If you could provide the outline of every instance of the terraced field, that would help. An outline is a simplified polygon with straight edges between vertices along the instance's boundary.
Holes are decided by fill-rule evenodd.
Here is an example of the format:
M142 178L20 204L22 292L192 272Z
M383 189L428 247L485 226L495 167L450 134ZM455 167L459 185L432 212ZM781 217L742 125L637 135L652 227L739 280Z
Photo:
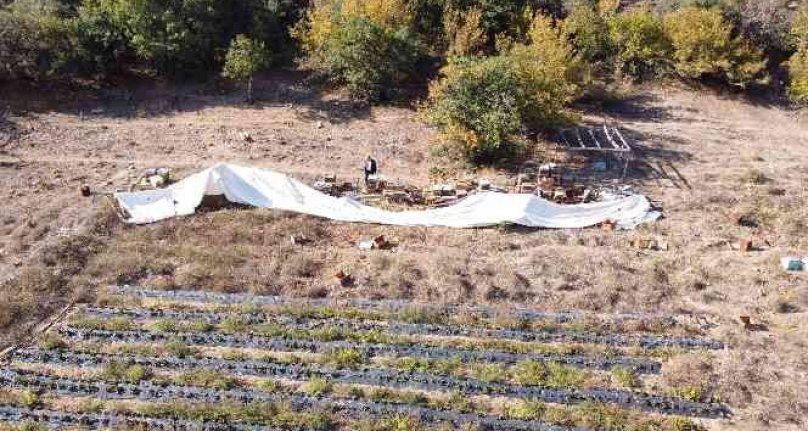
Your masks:
M518 309L418 304L395 301L296 299L187 291L158 291L115 286L94 305L78 307L39 340L10 352L0 372L0 421L11 427L89 429L285 430L410 430L435 429L548 430L698 430L731 413L727 407L690 388L665 385L662 363L680 355L710 355L725 346L706 337L698 321L676 316L549 313Z

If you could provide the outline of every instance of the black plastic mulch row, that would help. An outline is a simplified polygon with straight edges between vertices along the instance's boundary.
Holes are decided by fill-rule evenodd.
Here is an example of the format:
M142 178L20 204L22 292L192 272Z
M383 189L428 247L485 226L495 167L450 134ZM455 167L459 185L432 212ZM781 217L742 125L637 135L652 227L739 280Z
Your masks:
M328 409L365 417L388 417L398 415L405 415L426 423L442 422L460 426L464 424L479 424L491 429L529 431L584 431L583 429L547 424L542 421L509 419L487 415L478 415L400 403L368 400L346 399L339 399L301 395L273 394L253 389L237 388L219 390L187 385L159 384L148 381L142 381L136 384L93 380L59 378L38 373L19 370L0 370L0 384L5 387L30 388L50 391L58 395L81 396L90 396L101 399L130 399L135 398L145 401L169 400L179 398L195 402L217 403L227 400L245 403L260 402L287 402L297 411L304 411L314 409Z
M193 290L154 290L125 285L109 287L109 293L151 299L163 299L181 301L235 305L245 304L268 305L299 305L315 307L336 307L348 305L353 308L366 309L381 309L391 311L398 311L416 308L452 314L464 312L472 312L490 317L508 314L518 318L530 320L541 319L551 319L561 323L577 320L586 317L585 313L578 311L566 311L552 312L516 307L500 308L477 305L461 305L422 303L415 303L403 300L386 300L350 299L337 301L332 299L292 298L276 296L265 296L237 293L222 293ZM677 324L676 317L642 313L621 313L607 316L611 321L661 320L671 324Z
M367 357L409 357L439 359L449 359L458 358L464 363L481 361L511 364L524 360L534 360L547 363L552 362L583 368L607 370L617 367L627 368L639 373L658 373L661 367L661 363L648 359L619 356L609 357L597 357L578 355L520 353L481 349L468 349L449 347L425 346L414 344L390 344L360 343L345 341L321 341L299 340L247 335L236 335L221 333L166 333L140 330L128 331L86 330L65 327L58 329L61 336L74 341L103 341L135 343L140 342L156 342L177 341L191 345L239 348L259 348L277 351L302 351L312 353L327 353L337 349L348 348L355 349Z
M125 429L133 427L146 427L150 430L167 431L183 430L192 431L282 431L278 429L261 426L232 423L220 423L208 421L196 421L166 418L151 418L133 414L74 413L40 409L32 409L0 405L0 421L11 423L27 423L31 422L47 425L49 429L57 429L80 426L92 429L107 429L121 427Z
M522 386L505 383L488 383L480 380L376 368L346 369L337 369L311 364L279 364L266 361L246 360L227 360L216 358L160 358L133 356L127 360L132 363L152 367L176 369L192 369L201 367L238 374L266 376L302 381L314 378L322 378L336 382L400 388L413 388L438 391L456 390L466 394L495 395L524 399L533 398L552 403L573 404L588 401L600 402L666 414L705 417L722 417L728 414L727 408L719 404L694 402L678 398L613 389L575 389ZM66 363L82 366L97 366L116 360L125 360L119 355L91 354L30 350L21 350L14 353L16 360L50 363Z
M678 348L723 349L721 342L698 337L684 337L657 335L623 334L604 334L552 329L533 331L471 327L423 323L383 322L367 321L332 318L325 319L311 318L296 318L292 316L270 316L259 313L246 313L237 315L249 324L262 324L267 323L283 325L290 329L312 329L333 328L357 331L386 330L392 333L415 335L429 335L473 337L503 339L530 342L556 342L605 344L615 346L637 346L648 349L673 347ZM227 314L201 311L188 312L184 311L144 309L91 308L86 309L86 314L109 317L119 315L142 319L149 318L170 318L180 320L203 320L209 323L218 323L232 316Z

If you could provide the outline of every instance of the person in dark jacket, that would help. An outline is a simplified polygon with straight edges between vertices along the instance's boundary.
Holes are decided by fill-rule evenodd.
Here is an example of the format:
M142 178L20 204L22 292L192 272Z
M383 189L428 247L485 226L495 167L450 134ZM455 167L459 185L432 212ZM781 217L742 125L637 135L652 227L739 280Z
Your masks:
M375 159L368 155L364 163L364 173L365 183L368 183L369 176L377 174L377 163Z

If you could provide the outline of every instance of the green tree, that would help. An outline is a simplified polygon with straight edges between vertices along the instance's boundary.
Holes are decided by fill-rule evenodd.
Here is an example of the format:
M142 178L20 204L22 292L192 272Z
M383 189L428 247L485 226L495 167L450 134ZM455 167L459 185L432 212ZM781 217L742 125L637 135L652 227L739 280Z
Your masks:
M254 41L245 35L239 34L232 40L226 55L222 72L222 76L231 80L247 82L247 98L248 102L252 102L253 77L255 73L267 65L267 50L263 42L258 42Z
M639 79L660 75L666 71L669 66L672 47L664 28L662 20L647 9L636 9L631 11L612 15L608 20L609 32L616 51L616 69L623 74Z
M415 74L424 58L422 49L413 36L406 28L385 29L367 17L351 17L341 22L337 29L327 37L323 44L315 51L311 53L310 64L316 71L336 84L345 86L353 96L361 99L376 100L391 96L390 88L402 83Z
M788 93L790 98L796 103L805 105L808 104L808 3L804 3L797 12L792 25L791 32L793 43L797 46L797 50L790 59L788 63L789 77Z
M563 30L570 39L575 49L576 56L585 63L594 67L608 70L613 58L613 46L606 20L595 8L589 5L581 4L574 7L563 23Z
M718 9L705 9L694 7L687 7L667 15L664 21L666 31L672 43L674 68L679 75L690 78L699 78L704 75L720 76L733 83L745 84L753 80L763 69L762 55L746 40L733 37L731 25L726 22Z
M529 98L509 64L504 58L497 57L475 60L462 60L447 67L444 78L432 85L428 102L424 109L424 117L427 122L440 128L442 141L446 145L459 148L462 154L474 163L489 163L513 152L515 139L526 119L525 112L529 103Z
M808 104L808 45L803 45L791 58L788 63L789 71L789 78L788 93L790 98L796 103L803 105Z
M546 128L554 125L565 118L565 107L577 93L578 68L571 47L564 36L553 26L550 18L538 16L533 22L528 33L529 43L516 45L508 53L477 60L457 60L444 69L444 77L431 86L428 102L423 108L424 118L431 124L440 127L442 144L459 150L469 161L479 164L492 163L516 153L524 139L521 132L526 128Z
M17 0L7 5L0 5L0 78L41 78L61 69L68 55L73 49L74 38L69 25L60 15L61 6L57 0Z
M525 113L530 126L544 128L555 125L563 120L565 107L578 93L578 84L581 80L581 70L574 56L572 47L565 36L558 28L554 27L550 18L540 15L533 20L528 33L529 44L517 45L507 54L507 58L522 87L532 100Z

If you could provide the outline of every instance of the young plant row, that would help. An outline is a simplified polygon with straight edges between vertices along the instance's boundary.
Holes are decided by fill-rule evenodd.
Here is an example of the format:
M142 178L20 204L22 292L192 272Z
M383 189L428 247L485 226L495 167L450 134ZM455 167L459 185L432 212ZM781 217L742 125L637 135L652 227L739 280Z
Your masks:
M661 367L660 363L649 359L620 356L598 357L579 355L520 353L490 350L476 350L447 346L433 346L413 344L389 344L355 341L350 337L343 337L330 341L216 333L169 333L137 330L131 331L82 330L67 327L60 329L59 334L70 341L93 341L139 343L170 342L174 341L188 345L239 348L259 348L275 351L317 353L325 353L340 349L352 349L361 353L365 358L382 357L413 357L437 359L459 359L462 363L479 362L492 362L511 364L526 360L557 363L582 368L609 370L616 368L625 368L637 373L658 373Z
M427 373L375 368L340 369L314 364L274 363L267 359L260 361L247 359L235 361L217 358L150 357L134 356L126 360L131 363L153 368L194 369L202 367L237 374L279 378L300 381L315 379L324 379L335 382L397 388L409 388L431 391L457 390L470 395L494 395L521 399L532 398L546 402L562 404L575 404L588 401L605 403L668 414L704 417L724 417L728 412L724 406L713 403L693 402L678 398L614 389L550 388L539 386L525 386L508 383L489 382L473 378L436 375ZM34 350L21 350L14 353L15 360L26 362L57 363L84 366L99 366L120 358L116 355L71 353Z
M282 402L296 412L313 410L336 411L349 414L353 417L373 417L380 418L400 415L418 418L421 423L450 423L455 426L473 424L492 429L510 430L553 431L569 430L569 428L545 423L537 420L510 419L487 415L480 415L398 402L361 399L336 398L324 396L269 392L255 389L235 387L225 390L216 390L197 386L156 383L146 380L133 383L112 382L95 379L74 379L53 377L43 374L18 370L1 370L0 381L4 387L50 392L64 396L88 396L103 400L126 399L136 398L143 401L156 401L168 399L181 399L195 402L214 403L233 401L246 404Z
M573 343L603 345L617 347L638 347L644 349L662 349L667 348L690 349L723 349L723 344L717 341L699 337L650 335L606 334L587 333L567 331L528 331L497 329L473 328L458 326L390 322L386 323L337 319L302 319L279 317L269 319L267 324L252 325L238 317L232 316L221 324L213 326L203 321L191 321L197 325L187 329L240 333L265 334L321 331L364 333L370 332L403 335L423 335L449 337L462 337L537 343ZM136 325L125 317L114 319L74 319L71 326L83 329L121 329ZM180 321L162 320L163 324L174 324L165 329L174 331L184 329Z
M554 312L515 307L504 308L478 305L462 305L419 303L403 300L385 300L351 299L337 301L332 299L291 298L276 296L265 296L236 293L223 293L194 290L158 290L144 289L131 286L110 286L107 291L113 295L149 299L242 306L246 304L253 306L296 306L306 309L342 309L346 308L387 313L424 314L418 321L443 321L450 316L470 314L480 318L494 319L506 316L526 322L537 320L560 323L566 323L584 319L594 319L609 322L621 323L634 321L653 322L651 326L676 326L682 324L678 317L643 313L619 313L597 316L578 311Z
M165 431L187 430L192 431L272 431L272 428L260 426L234 423L218 423L207 421L195 421L186 419L150 417L133 413L118 413L114 414L96 413L77 413L12 406L0 406L0 421L4 422L22 424L44 424L50 429L57 429L71 427L85 427L91 429L143 429Z
M418 324L449 325L493 329L509 329L525 331L570 331L602 334L617 333L637 333L683 335L701 335L701 329L691 324L686 324L670 317L653 319L645 318L636 320L620 319L616 320L609 317L588 315L582 315L575 319L562 319L547 316L529 320L519 318L503 312L495 317L488 317L469 310L453 314L442 311L435 307L412 306L399 310L372 310L331 305L318 307L296 304L262 306L258 305L195 305L183 302L163 302L159 305L143 307L139 304L123 302L113 307L87 307L84 313L88 315L113 318L122 316L140 320L165 318L185 321L190 320L214 324L225 323L237 315L245 324L257 324L275 322L280 318L306 320L321 320L336 319L370 321L379 324L386 322Z

